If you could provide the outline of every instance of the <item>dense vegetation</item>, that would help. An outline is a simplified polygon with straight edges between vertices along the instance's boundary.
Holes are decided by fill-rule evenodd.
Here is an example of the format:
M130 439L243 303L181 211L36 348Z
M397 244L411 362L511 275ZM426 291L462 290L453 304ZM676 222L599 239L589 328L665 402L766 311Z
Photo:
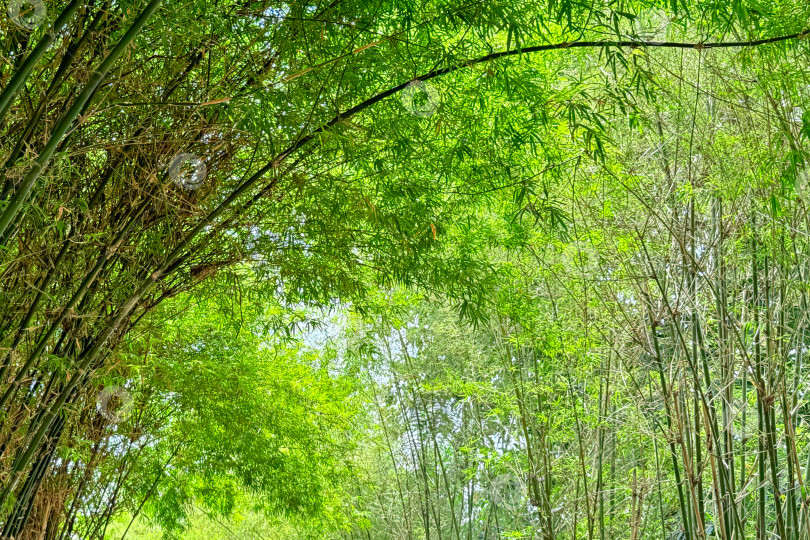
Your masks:
M22 540L130 538L558 539L810 539L810 408L808 346L810 276L810 4L797 0L707 2L606 0L414 1L280 3L247 1L9 0L0 28L0 538Z

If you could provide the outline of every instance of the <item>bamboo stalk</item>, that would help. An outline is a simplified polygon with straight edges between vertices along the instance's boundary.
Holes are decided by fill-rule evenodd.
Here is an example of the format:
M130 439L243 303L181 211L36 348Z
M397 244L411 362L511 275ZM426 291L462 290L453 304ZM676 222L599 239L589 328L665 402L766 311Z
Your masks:
M4 120L12 104L14 99L22 89L25 82L33 69L53 43L60 32L82 4L81 0L71 0L55 20L53 24L42 37L14 74L0 94L0 125Z
M3 235L18 213L40 175L46 169L51 158L58 145L67 133L76 118L87 103L97 87L101 83L117 60L126 50L148 20L161 4L163 0L152 0L135 20L113 49L105 58L97 70L92 73L87 83L68 110L60 119L55 126L49 138L32 166L24 176L20 185L9 200L8 204L0 215L0 235Z

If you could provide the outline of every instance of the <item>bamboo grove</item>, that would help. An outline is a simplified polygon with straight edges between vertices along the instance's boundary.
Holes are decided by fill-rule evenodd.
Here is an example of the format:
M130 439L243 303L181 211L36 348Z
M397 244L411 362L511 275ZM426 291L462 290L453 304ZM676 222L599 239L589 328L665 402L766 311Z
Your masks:
M12 2L0 24L0 412L0 537L17 539L136 538L145 519L169 538L185 534L191 506L211 516L231 516L241 496L260 506L277 537L394 538L810 538L810 455L805 414L808 242L810 95L807 42L810 7L798 2L495 2L440 1L292 3L213 1L178 3L107 0ZM107 410L112 382L136 394L126 421ZM339 336L314 346L307 341L332 311Z

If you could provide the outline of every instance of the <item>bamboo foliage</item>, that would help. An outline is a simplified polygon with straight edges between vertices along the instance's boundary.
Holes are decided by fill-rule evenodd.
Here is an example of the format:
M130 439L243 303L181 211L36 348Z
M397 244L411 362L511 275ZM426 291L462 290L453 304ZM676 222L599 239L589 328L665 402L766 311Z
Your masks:
M412 538L494 537L509 530L530 529L540 537L639 538L680 529L688 538L706 538L710 527L726 539L792 535L809 527L804 497L800 416L804 319L792 309L805 292L794 270L804 251L805 208L766 172L750 173L751 189L732 191L725 173L734 145L717 143L696 112L670 122L662 114L683 114L703 93L654 79L650 71L662 67L684 80L702 68L702 55L716 54L714 81L730 102L743 78L724 78L755 54L727 50L803 51L793 44L808 34L798 9L749 39L708 40L687 23L676 41L648 42L626 34L636 17L619 9L551 2L548 6L454 2L423 9L355 3L272 5L260 2L195 3L179 7L159 2L71 2L53 4L54 21L28 34L8 24L1 43L0 111L3 187L0 197L0 342L0 515L4 538L104 538L138 456L148 448L136 420L124 449L98 431L113 428L88 411L99 376L115 369L129 338L167 300L206 286L219 273L271 267L259 285L287 301L332 304L334 298L362 301L381 284L415 285L456 300L486 328L481 371L460 380L489 389L487 396L461 388L431 388L422 348L412 349L406 334L383 342L373 360L397 369L373 395L378 423L393 422L384 446L397 489L379 495L380 521ZM758 72L758 88L742 110L719 106L736 119L728 135L750 152L771 159L789 150L794 170L803 163L803 140L773 106L777 82ZM555 93L547 89L556 55L603 54L602 64L588 67L596 100L584 104L575 83ZM486 224L494 212L522 229L522 239L472 261L470 207ZM393 98L413 86L415 78L462 89L449 93L441 122L402 110ZM754 32L756 14L736 5L730 14L714 6L699 15L673 4L688 19L710 20L710 30ZM570 240L604 250L598 235L621 246L606 266L577 252L568 262L580 271L564 277L557 265ZM624 222L608 223L591 191L577 194L578 182L591 182L620 205L635 197ZM635 153L651 132L664 149L665 162L638 174ZM188 190L172 160L197 154L210 175ZM519 102L513 118L491 120L460 94L474 91L501 108ZM625 447L621 418L654 444L655 456ZM502 259L508 299L482 291ZM629 115L631 127L650 126L653 109L658 127L635 138L610 122ZM162 480L146 479L144 498L133 507L133 521ZM653 411L630 415L628 399L653 403ZM184 455L182 446L162 457L164 470ZM114 473L102 467L115 451L124 456ZM86 441L92 443L85 459L65 457ZM679 106L664 112L652 88ZM509 168L509 187L492 180ZM743 207L751 210L751 222L738 220ZM664 507L677 505L677 526ZM397 516L381 508L395 499ZM511 144L488 143L506 133ZM512 169L528 172L514 184ZM612 84L624 69L623 89ZM749 133L768 133L769 144Z
M553 190L570 193L568 239L544 229L513 250L496 247L487 253L500 272L494 310L498 313L464 339L447 330L448 318L426 301L410 309L419 322L405 325L423 368L408 370L427 377L420 391L432 400L447 393L476 403L512 432L495 437L499 426L468 426L458 437L476 440L474 451L517 459L527 478L524 495L533 512L500 508L491 501L479 499L480 508L499 517L470 516L481 538L510 534L549 538L807 538L807 436L803 388L807 377L805 355L807 202L793 190L804 164L804 123L784 119L783 105L774 110L771 94L784 89L784 75L754 72L759 88L753 92L721 67L727 58L648 57L649 65L678 76L672 81L656 77L668 99L646 104L649 124L638 135L615 125L618 164L597 164L547 179ZM373 363L396 370L401 362L391 354L373 358ZM489 479L476 471L468 472L478 491L486 491ZM757 136L764 118L770 119L771 137ZM568 246L576 246L574 268L564 263ZM479 226L480 234L493 235L498 226L488 222ZM448 448L469 450L469 442L446 441ZM722 103L702 110L706 93ZM452 343L464 343L473 350L461 354ZM454 367L463 358L474 358L466 368ZM700 86L687 85L700 71ZM405 434L413 428L393 422ZM543 489L539 499L532 479ZM791 72L790 60L780 72ZM438 524L442 506L435 505Z

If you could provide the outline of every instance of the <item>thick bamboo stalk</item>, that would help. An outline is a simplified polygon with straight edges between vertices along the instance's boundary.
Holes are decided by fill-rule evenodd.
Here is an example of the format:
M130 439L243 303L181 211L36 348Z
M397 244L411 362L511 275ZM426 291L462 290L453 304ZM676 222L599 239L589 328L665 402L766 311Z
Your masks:
M88 102L90 98L112 67L125 51L148 20L161 4L163 0L152 0L144 9L135 20L113 49L105 58L97 69L91 75L87 83L67 111L56 124L48 140L31 167L24 176L20 185L9 200L8 204L0 215L0 237L4 234L22 207L37 180L43 171L47 169L48 164L55 150L72 125L78 115Z
M82 4L81 0L71 0L55 20L53 24L42 37L14 74L9 82L0 94L0 123L1 125L16 96L22 89L25 82L33 69L53 43L60 32Z

